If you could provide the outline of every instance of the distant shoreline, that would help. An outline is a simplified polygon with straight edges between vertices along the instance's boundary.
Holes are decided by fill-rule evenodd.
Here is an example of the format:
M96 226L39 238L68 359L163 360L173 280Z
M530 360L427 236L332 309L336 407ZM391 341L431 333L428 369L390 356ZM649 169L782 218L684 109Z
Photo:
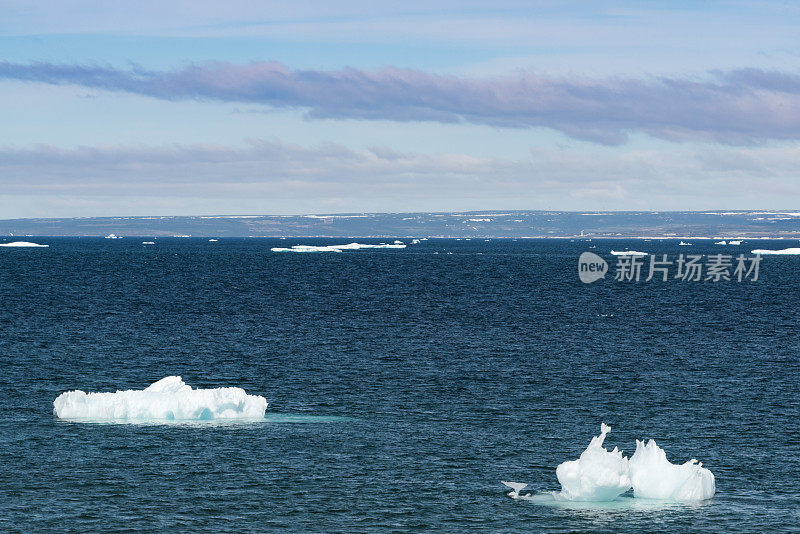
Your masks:
M0 220L0 237L101 237L111 234L130 237L229 237L371 239L405 238L502 239L640 239L683 240L800 239L800 211L763 211L611 212L521 211L482 210L466 212L430 212L297 215L152 216L130 217L29 218Z

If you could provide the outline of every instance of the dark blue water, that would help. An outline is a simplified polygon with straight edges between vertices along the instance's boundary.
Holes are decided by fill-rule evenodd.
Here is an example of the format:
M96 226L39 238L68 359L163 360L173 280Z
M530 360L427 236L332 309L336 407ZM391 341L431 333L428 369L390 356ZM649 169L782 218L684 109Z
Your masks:
M0 249L0 530L5 531L358 531L796 531L800 517L800 394L798 390L799 257L765 257L758 283L600 282L586 286L577 279L577 256L591 245L609 260L608 249L628 247L660 253L721 252L711 244L679 247L669 242L470 241L430 240L403 250L364 250L333 254L272 254L268 248L302 243L331 244L329 240L205 239L159 239L150 247L135 239L40 239L49 249ZM558 490L554 466L581 453L603 420L614 428L606 443L632 453L635 439L655 438L675 463L697 458L716 474L717 495L709 503L651 510L562 509L509 499L499 480L527 481L534 491ZM61 391L139 389L167 375L180 375L193 387L239 386L270 401L265 423L221 426L104 425L63 422L52 416L52 402ZM747 242L741 247L724 247L726 253L796 245Z

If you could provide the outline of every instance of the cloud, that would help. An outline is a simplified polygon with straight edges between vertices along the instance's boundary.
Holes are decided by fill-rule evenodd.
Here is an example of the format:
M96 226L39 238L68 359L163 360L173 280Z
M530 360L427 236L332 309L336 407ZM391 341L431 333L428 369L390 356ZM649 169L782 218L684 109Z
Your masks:
M448 188L469 184L480 189L495 180L506 180L525 175L531 168L530 162L476 157L457 153L429 154L406 153L378 147L366 150L355 150L331 143L308 147L271 140L252 140L244 148L218 145L101 146L66 149L45 145L30 148L0 147L0 187L5 193L25 194L39 192L54 192L94 194L149 195L175 194L245 196L251 193L293 196L311 194L322 196L350 190L379 190L385 193L391 189Z
M103 196L109 206L122 205L132 198L152 200L138 201L144 214L152 211L147 206L162 206L166 198L181 202L181 198L206 199L207 212L219 212L219 206L235 206L234 198L263 207L259 212L290 212L315 211L312 206L329 206L335 201L342 211L401 211L478 208L537 209L683 209L775 207L800 197L800 186L794 177L800 162L800 143L776 148L734 148L721 146L716 149L660 151L620 151L569 149L532 149L527 159L482 158L458 153L425 154L402 152L380 147L357 151L335 143L308 147L271 140L252 140L245 146L234 147L219 145L102 146L65 149L47 145L28 148L0 147L0 189L4 195L53 196L88 199Z
M768 140L800 139L800 75L752 69L710 73L705 79L670 77L639 79L617 77L599 80L576 77L554 77L525 72L515 76L472 78L434 74L412 69L385 68L374 72L350 68L335 70L293 70L278 62L239 64L216 62L166 71L42 63L24 64L0 62L0 78L51 84L73 84L87 88L127 92L165 100L206 100L258 104L276 109L303 109L308 119L351 119L483 124L506 128L551 128L574 138L610 145L625 144L629 134L638 132L673 141L704 140L741 145L761 143Z

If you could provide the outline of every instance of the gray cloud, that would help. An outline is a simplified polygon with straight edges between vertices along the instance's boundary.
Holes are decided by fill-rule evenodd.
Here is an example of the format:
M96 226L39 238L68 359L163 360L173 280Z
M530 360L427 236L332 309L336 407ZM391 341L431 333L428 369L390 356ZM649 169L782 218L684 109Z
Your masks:
M335 143L308 147L272 140L254 140L242 147L215 145L110 146L63 149L45 145L25 149L0 146L0 190L6 195L55 195L165 198L187 196L215 199L225 198L266 199L279 203L280 199L302 199L319 202L332 198L362 199L346 204L350 211L368 211L379 198L387 210L412 211L415 202L446 205L453 199L474 198L496 206L543 207L544 200L565 209L588 206L622 209L631 206L650 209L685 208L725 207L735 201L745 206L764 198L794 203L800 194L795 175L800 162L800 145L765 148L720 147L712 150L630 151L613 154L602 149L589 158L581 149L533 149L526 159L481 158L459 153L424 154L400 152L384 147L357 151Z
M242 64L212 63L168 71L155 71L136 68L125 70L99 66L60 65L45 63L23 64L0 62L0 78L51 84L74 84L89 88L138 94L165 100L195 99L260 104L276 108L303 109L310 119L350 119L412 121L461 122L512 128L544 127L558 130L572 137L609 145L624 144L629 133L641 132L669 140L709 140L730 144L754 144L773 139L800 139L800 79L799 75L753 69L710 73L707 79L661 78L644 79L618 78L592 80L575 77L549 77L525 72L513 77L470 78L433 74L417 70L392 68L370 71L349 68L334 71L292 70L278 62Z

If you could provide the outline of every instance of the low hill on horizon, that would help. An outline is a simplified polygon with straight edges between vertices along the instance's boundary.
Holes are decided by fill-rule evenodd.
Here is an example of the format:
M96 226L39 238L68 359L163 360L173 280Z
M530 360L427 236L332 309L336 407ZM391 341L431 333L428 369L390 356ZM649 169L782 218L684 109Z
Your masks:
M0 220L0 234L7 236L100 236L111 234L126 236L267 237L390 237L581 238L634 238L643 237L666 238L800 238L800 212L745 211L661 212L474 211L445 213L373 213L317 215L174 216L56 218L40 218Z

